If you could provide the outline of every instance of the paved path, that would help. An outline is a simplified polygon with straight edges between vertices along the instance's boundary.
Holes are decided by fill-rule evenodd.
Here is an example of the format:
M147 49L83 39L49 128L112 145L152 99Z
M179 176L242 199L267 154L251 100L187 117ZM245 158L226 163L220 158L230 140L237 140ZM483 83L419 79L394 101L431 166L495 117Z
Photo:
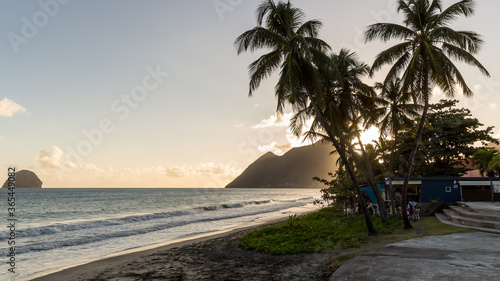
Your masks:
M376 250L368 252L345 263L332 276L330 281L347 280L359 281L378 280L451 280L455 281L462 280L500 280L500 235L481 232L471 232L440 236L433 236L408 240L387 245Z

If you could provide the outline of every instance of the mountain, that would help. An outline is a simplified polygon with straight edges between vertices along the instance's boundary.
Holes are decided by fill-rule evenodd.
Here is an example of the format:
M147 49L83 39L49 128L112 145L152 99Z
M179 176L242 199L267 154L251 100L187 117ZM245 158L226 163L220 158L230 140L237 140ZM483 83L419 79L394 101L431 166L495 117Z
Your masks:
M18 188L41 188L43 183L34 172L27 170L21 170L15 173L15 187ZM7 188L8 186L8 178L3 185L2 188Z
M315 143L317 144L301 147L293 148L282 156L278 156L270 152L263 155L246 168L243 173L226 186L226 188L321 188L326 187L322 184L311 179L316 176L322 178L329 179L328 172L334 173L337 169L336 162L338 155L328 155L335 148L328 144Z

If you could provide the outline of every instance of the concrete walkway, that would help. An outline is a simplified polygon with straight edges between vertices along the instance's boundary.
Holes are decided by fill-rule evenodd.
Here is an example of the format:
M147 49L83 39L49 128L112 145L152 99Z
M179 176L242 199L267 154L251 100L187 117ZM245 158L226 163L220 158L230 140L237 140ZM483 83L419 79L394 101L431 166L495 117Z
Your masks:
M362 280L440 280L500 280L500 235L496 234L479 232L471 232L440 236L433 236L408 240L396 243L390 244L352 259L340 267L332 276L330 281L347 280L357 281Z

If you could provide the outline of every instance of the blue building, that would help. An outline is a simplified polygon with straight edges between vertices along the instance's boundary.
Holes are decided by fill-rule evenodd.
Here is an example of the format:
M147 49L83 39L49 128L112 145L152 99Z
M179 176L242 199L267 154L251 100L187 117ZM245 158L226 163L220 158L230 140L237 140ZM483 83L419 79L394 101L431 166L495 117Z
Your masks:
M414 201L422 203L429 203L434 200L446 203L455 203L461 201L469 202L474 201L492 201L492 196L490 179L485 177L423 177L421 178L410 178L408 189L408 201ZM392 183L396 198L401 196L401 192L403 184L403 178L393 178ZM494 185L493 196L495 201L500 202L500 178L497 177L493 179L493 187ZM385 201L389 199L387 189L390 181L386 180L387 181L379 183L379 188ZM375 197L369 186L363 186L361 189L368 195L373 203L376 203Z

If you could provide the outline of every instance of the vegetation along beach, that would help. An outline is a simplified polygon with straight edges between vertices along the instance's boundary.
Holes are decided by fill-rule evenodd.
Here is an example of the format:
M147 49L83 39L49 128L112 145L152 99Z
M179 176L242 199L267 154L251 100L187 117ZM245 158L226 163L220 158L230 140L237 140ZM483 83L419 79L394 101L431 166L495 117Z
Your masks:
M500 242L500 115L498 37L493 21L500 4L493 1L457 0L318 1L253 0L245 1L78 1L44 0L0 3L0 33L5 35L1 49L0 152L5 181L2 186L4 230L0 230L1 280L497 280L500 270Z

